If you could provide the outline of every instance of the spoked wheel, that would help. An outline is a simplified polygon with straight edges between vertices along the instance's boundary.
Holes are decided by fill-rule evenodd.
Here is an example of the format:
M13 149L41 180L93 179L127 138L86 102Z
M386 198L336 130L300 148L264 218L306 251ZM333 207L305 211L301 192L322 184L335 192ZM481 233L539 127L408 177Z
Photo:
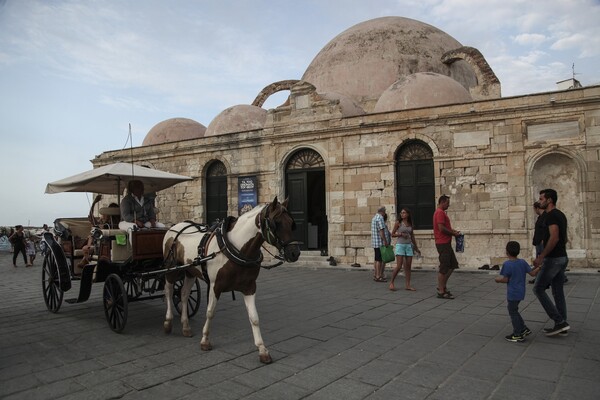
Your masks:
M64 292L60 288L58 266L55 259L52 254L49 252L44 256L42 275L43 297L48 310L54 313L58 312L61 306Z
M194 316L197 312L199 308L200 304L201 289L199 280L195 279L194 285L192 287L188 301L188 317ZM175 281L173 291L173 299L175 307L179 315L181 315L181 288L182 290L184 279Z
M128 299L134 299L140 297L142 293L141 290L141 285L140 285L138 280L136 279L130 279L132 280L127 280L124 282L125 292L127 293Z
M127 322L128 310L128 299L123 282L119 275L115 274L110 274L105 280L103 292L103 301L105 316L110 327L113 331L118 333L122 332Z

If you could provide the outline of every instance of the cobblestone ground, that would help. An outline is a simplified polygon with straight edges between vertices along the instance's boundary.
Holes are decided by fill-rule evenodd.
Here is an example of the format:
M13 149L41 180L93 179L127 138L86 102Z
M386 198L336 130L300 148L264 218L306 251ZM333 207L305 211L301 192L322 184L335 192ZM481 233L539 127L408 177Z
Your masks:
M64 304L56 315L46 311L41 289L41 259L32 268L12 267L11 255L0 252L0 399L13 399L345 399L597 399L600 392L600 275L595 270L586 274L571 273L566 289L571 330L567 337L546 338L540 330L550 324L528 286L527 298L522 304L522 313L533 334L523 343L508 343L503 337L511 331L505 303L505 286L493 282L493 273L456 272L449 281L456 300L442 300L435 297L435 272L414 272L413 284L418 291L387 291L387 284L373 282L370 272L349 269L283 267L261 272L257 302L263 336L275 363L260 365L241 294L234 302L228 293L220 299L211 334L214 350L203 353L199 345L206 303L204 283L201 309L191 322L195 337L183 338L178 320L171 335L161 332L165 306L161 299L130 303L128 322L123 334L112 333L105 319L101 299L102 283L94 286L90 300L81 304ZM76 281L64 299L76 297L80 286ZM403 287L402 276L397 285Z

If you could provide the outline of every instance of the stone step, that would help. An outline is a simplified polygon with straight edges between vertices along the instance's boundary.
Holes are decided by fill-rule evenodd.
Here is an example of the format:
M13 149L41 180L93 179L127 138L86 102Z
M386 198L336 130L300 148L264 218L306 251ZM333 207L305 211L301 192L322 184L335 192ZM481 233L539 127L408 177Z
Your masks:
M330 266L329 261L326 260L330 257L328 256L322 256L320 251L302 251L299 259L294 263L289 265L299 266L314 267L325 267ZM268 254L264 253L265 258L263 264L269 264L274 263L274 259L270 256Z

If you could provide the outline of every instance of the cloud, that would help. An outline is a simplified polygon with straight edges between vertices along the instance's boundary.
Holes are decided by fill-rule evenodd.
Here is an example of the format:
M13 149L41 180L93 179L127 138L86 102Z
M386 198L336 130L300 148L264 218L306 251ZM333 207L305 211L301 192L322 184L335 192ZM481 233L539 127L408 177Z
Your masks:
M600 55L600 31L592 35L580 33L570 34L564 34L564 36L554 42L550 47L551 49L565 51L565 50L578 49L579 57L585 58L588 57L592 57Z
M536 33L531 34L525 33L527 34L520 34L516 36L512 37L513 41L520 45L525 46L537 46L541 44L547 40L546 36L542 34L534 34Z

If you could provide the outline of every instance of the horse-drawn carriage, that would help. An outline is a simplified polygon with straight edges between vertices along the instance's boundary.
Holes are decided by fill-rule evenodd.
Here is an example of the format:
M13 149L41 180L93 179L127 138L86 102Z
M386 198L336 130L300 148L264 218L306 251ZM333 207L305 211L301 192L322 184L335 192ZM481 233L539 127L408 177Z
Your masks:
M293 239L294 222L287 209L287 200L280 204L275 196L273 202L258 206L238 218L228 217L211 227L187 221L169 228L144 229L125 231L108 227L94 227L84 218L62 218L54 222L58 240L50 233L44 233L42 240L48 246L44 258L42 277L43 293L48 310L55 313L60 309L65 291L70 291L72 281L80 281L78 298L67 299L67 303L79 303L88 300L94 283L103 283L103 305L107 322L113 331L120 332L124 329L128 315L128 302L165 297L167 309L163 326L166 333L171 333L174 307L181 316L183 336L192 336L188 318L195 315L200 305L201 290L199 278L208 284L208 303L201 345L202 350L212 349L208 336L217 301L223 292L238 291L243 294L260 360L266 364L272 361L262 340L255 303L256 281L263 262L262 248L265 242L276 248L280 254L273 257L294 263L300 256L299 242ZM147 173L157 171L128 164L133 171L111 175L99 169L49 184L45 192L82 191L116 194L120 193L120 180L125 179L140 179ZM92 239L95 255L80 270L76 270L76 262L84 256L81 241L87 230ZM147 180L152 192L190 178L175 175L174 181ZM89 183L95 179L96 185ZM95 178L88 177L93 173Z
M125 327L128 316L128 303L136 301L162 298L165 284L165 274L162 241L167 229L148 229L131 232L131 240L127 240L127 232L117 229L102 229L98 227L91 227L86 218L62 218L55 221L56 240L51 233L44 233L42 240L47 246L43 259L42 282L44 300L49 311L57 313L62 305L64 294L71 289L73 281L80 281L77 297L66 299L66 303L80 303L88 300L94 283L103 283L103 303L105 315L110 328L116 332L121 332ZM190 317L197 313L200 303L201 287L197 279L187 301ZM78 262L83 258L82 239L92 236L93 250L92 260L77 271ZM180 294L183 278L174 285L173 298L177 310L181 313Z

